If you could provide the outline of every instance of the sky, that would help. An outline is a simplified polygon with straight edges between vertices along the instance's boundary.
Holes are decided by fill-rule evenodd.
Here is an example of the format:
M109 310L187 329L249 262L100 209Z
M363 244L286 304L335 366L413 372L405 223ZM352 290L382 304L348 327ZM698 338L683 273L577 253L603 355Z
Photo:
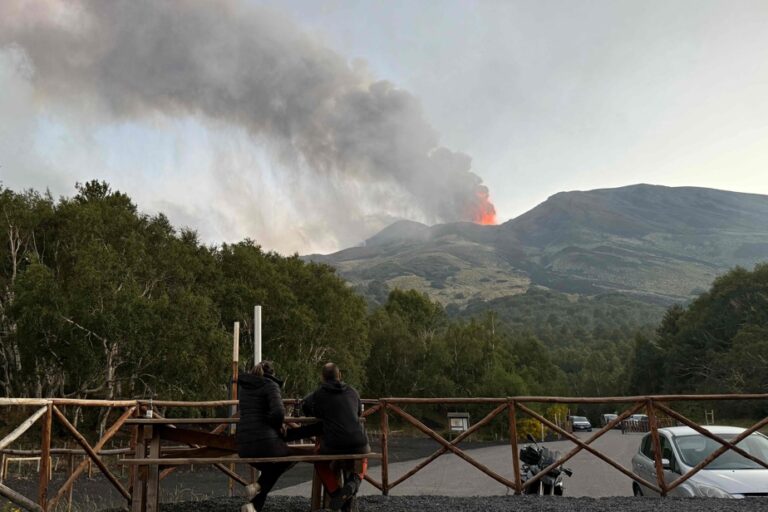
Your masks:
M456 221L477 186L487 186L500 223L528 210L556 192L650 183L670 186L698 186L768 194L768 1L233 1L244 21L243 38L278 38L294 33L287 49L311 47L311 57L334 72L318 75L346 91L385 81L399 93L394 137L404 131L406 140L371 149L363 161L348 155L318 171L326 155L313 148L327 133L283 132L264 122L259 112L243 122L237 108L222 114L220 105L207 97L171 101L169 106L148 94L135 98L130 77L92 87L87 76L74 79L55 65L33 57L36 46L44 48L45 30L25 32L19 28L38 14L12 9L0 14L0 179L5 187L49 189L55 194L72 195L75 182L101 178L133 197L141 209L149 213L164 211L178 225L196 228L207 243L251 238L282 253L328 252L356 244L399 217L427 222ZM406 160L420 168L433 165L434 153L424 147L448 148L451 170L443 187L439 176L422 170L395 175ZM363 142L355 141L354 153L372 145L365 141L365 119L358 113L353 116L358 124L331 133L337 139L359 133ZM142 60L169 63L151 71L171 80L177 70L164 55L142 54ZM401 152L393 163L381 163L392 147ZM236 82L243 70L221 70L222 75ZM336 123L338 111L317 119ZM251 70L254 81L264 74L258 69ZM306 87L316 97L318 88Z

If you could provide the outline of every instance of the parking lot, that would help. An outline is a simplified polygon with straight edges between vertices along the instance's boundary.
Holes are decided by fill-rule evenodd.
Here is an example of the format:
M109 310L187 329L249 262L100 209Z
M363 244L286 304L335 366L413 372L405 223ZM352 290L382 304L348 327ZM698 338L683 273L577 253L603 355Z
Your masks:
M492 496L509 494L509 490L456 456L447 454L439 458L411 478L391 490L390 495ZM566 494L572 496L596 497L619 496L632 496L631 480L606 463L598 459L588 452L582 450L565 465L573 470L573 476L566 480ZM612 430L593 443L594 447L626 468L631 469L631 458L637 450L642 434L623 434L617 430ZM468 454L505 477L513 479L512 454L509 444L467 450ZM389 480L393 481L416 465L418 461L389 464ZM275 494L288 495L304 495L309 486L308 482L278 490ZM566 452L574 446L569 440L545 443L548 448ZM364 485L360 494L379 494L377 490L369 485ZM588 439L593 433L582 432L575 434L582 439ZM380 471L376 468L371 471L378 480Z

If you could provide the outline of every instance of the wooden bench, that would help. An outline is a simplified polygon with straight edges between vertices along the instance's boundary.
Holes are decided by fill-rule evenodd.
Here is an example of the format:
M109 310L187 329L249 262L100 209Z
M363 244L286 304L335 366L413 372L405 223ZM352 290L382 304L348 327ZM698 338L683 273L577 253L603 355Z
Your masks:
M176 425L209 424L232 424L240 422L238 418L132 418L124 422L137 428L135 457L121 459L120 463L136 467L132 472L131 491L131 512L157 512L159 508L159 493L162 467L170 468L186 465L197 465L208 464L215 465L235 480L244 485L248 483L223 465L284 462L307 463L343 461L360 461L364 459L381 459L380 453L329 455L314 454L314 445L289 445L294 454L282 457L241 458L235 453L237 449L234 436L176 427ZM311 502L312 510L319 510L328 497L323 497L323 489L316 471L313 475ZM188 445L191 449L181 451L177 448L166 457L162 456L161 444L162 440L180 442ZM314 418L286 418L285 422L305 424L319 421Z

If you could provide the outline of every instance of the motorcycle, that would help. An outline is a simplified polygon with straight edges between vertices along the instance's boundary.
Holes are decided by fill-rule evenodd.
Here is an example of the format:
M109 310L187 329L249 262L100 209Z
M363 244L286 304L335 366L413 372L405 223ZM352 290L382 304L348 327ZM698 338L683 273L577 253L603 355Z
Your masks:
M521 470L521 480L523 484L560 458L560 453L538 445L532 435L528 434L528 439L534 445L528 445L520 449L520 459L523 463ZM538 494L562 496L565 488L564 475L572 476L572 471L560 465L553 468L537 481L523 490L524 494L540 495Z

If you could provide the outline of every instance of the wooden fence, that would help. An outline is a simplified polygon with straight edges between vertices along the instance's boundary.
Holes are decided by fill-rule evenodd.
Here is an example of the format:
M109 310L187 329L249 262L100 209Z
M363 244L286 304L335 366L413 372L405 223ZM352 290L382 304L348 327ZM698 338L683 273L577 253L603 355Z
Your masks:
M551 469L565 463L582 450L587 451L638 483L665 496L729 449L768 469L768 464L735 445L752 433L768 425L768 417L762 419L731 440L727 440L713 434L669 406L670 402L719 401L747 400L752 401L768 400L768 394L719 394L714 395L666 395L610 397L562 397L528 396L497 398L387 398L363 401L368 405L363 415L369 418L378 413L380 430L380 449L382 460L380 481L366 475L366 480L386 495L389 491L410 478L443 454L451 453L518 494L535 483ZM0 398L0 409L11 407L36 407L34 413L0 441L0 451L7 448L35 423L42 421L40 445L41 465L36 499L26 497L0 482L0 495L26 510L41 511L56 511L63 497L71 494L72 486L92 462L127 502L131 502L133 490L112 473L104 462L105 446L126 424L132 429L129 456L136 451L138 431L128 418L144 416L146 409L167 408L212 408L238 405L232 400L199 402L124 400L26 399ZM650 482L636 475L592 446L597 439L637 412L646 413L655 454L656 482ZM671 418L722 445L687 473L668 484L664 481L658 430L660 415ZM521 477L517 420L527 415L576 445L537 475L523 483ZM511 480L479 462L459 447L461 442L503 414L507 414L511 464L514 476ZM610 404L615 407L622 405L626 408L616 417L586 439L579 438L535 410L535 404ZM390 416L410 425L438 443L440 447L432 454L396 480L389 481L389 458ZM494 408L468 429L449 441L404 409L410 405L484 405ZM60 488L50 493L49 465L52 453L59 450L51 448L51 430L55 419L79 445L88 457L74 468ZM62 412L62 406L103 407L119 410L120 414L97 442L92 446ZM219 464L217 468L242 485L248 481L236 474L227 466ZM222 434L233 421L224 419L210 434ZM135 467L131 466L128 482L134 482ZM174 469L168 468L163 472L167 475ZM287 405L296 402L286 399Z

